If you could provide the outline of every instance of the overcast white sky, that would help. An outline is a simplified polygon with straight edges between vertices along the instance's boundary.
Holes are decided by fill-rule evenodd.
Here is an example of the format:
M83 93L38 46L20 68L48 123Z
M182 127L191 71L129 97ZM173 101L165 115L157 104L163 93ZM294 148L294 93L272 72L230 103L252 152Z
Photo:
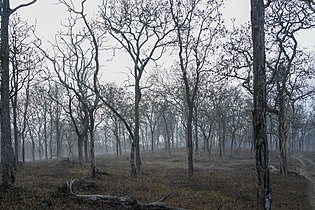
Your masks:
M36 31L37 35L45 41L54 39L54 35L61 29L61 22L64 21L67 16L67 12L65 7L63 5L57 4L58 0L38 0L35 4L29 7L24 8L18 11L22 18L32 24L36 23L37 27ZM249 21L250 15L250 0L226 0L225 9L224 7L223 14L226 20L226 24L230 24L232 18L235 18L236 24L240 24ZM311 31L306 31L301 34L299 41L302 46L306 46L315 49L315 30ZM101 0L87 0L88 16L93 17L97 12L97 5L103 1ZM107 72L102 72L109 76L108 80L119 80L127 75L121 74L122 70L109 70L108 68ZM11 8L15 7L15 4L29 2L29 0L22 0L18 1L16 0L11 2ZM114 59L112 63L121 63L123 57ZM82 2L80 1L74 0L74 2Z

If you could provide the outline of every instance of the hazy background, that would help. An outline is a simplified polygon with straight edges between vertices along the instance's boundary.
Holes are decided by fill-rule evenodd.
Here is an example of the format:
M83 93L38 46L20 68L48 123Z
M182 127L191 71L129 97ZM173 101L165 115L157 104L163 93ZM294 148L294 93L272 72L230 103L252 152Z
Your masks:
M36 24L36 33L38 37L42 38L44 44L49 41L53 41L56 33L62 29L61 23L66 21L68 14L65 6L58 3L58 0L39 0L33 5L22 9L18 11L23 20L27 20L30 25ZM238 25L250 21L250 0L226 0L225 6L222 12L227 27L231 29L231 19L235 19L235 24ZM119 83L127 79L128 71L126 67L130 64L130 60L124 51L116 54L112 61L106 63L104 69L101 73L103 78L107 81L115 81ZM299 42L301 46L314 50L315 48L315 30L308 30L299 34ZM98 5L101 4L102 0L88 0L86 3L88 19L91 18L98 13ZM29 1L24 0L22 1L12 1L11 8L15 7L17 3L24 3ZM74 1L79 3L82 1L74 0ZM105 55L106 59L110 56ZM106 45L112 44L110 42Z

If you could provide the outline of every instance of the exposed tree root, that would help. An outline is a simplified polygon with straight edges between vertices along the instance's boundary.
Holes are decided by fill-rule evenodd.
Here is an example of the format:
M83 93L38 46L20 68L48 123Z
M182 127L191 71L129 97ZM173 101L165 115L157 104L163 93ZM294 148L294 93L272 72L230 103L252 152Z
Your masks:
M123 196L117 197L119 196L101 195L82 195L76 194L73 190L73 185L75 181L76 180L72 180L70 181L66 181L66 184L70 194L72 196L76 199L83 201L91 201L95 202L96 201L101 202L112 205L117 205L125 207L127 209L148 210L185 210L185 209L172 206L165 203L164 202L170 195L170 193L162 197L157 201L150 203L140 203L135 199L132 198L128 196Z

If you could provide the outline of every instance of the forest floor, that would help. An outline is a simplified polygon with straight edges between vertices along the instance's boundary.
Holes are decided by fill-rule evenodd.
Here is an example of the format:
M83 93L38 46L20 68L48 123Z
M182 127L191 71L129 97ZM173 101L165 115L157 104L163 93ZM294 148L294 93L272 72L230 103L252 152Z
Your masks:
M214 154L210 159L204 155L196 155L194 164L195 170L193 179L189 181L187 175L186 156L184 151L174 151L171 155L160 151L153 154L149 153L142 154L142 172L140 178L131 178L128 155L120 157L110 156L102 156L97 158L97 168L102 171L106 171L109 175L102 175L101 177L92 179L89 175L89 165L81 165L74 160L52 161L48 162L39 161L18 166L15 188L7 189L0 188L0 209L114 209L126 209L117 205L109 205L99 202L74 200L64 189L66 180L77 179L82 184L76 185L75 192L79 194L95 194L119 196L130 196L143 203L153 202L170 192L170 196L165 202L171 205L192 210L231 210L254 210L256 203L256 185L255 162L249 152L240 152L234 156L226 155L223 159ZM273 210L308 210L312 209L309 199L309 185L310 177L314 183L315 166L315 154L300 154L290 158L290 170L301 170L302 175L292 175L285 178L272 172L272 188ZM271 162L276 168L278 163L276 154L272 154Z
M298 154L291 156L294 158L298 161L300 162L300 167L297 169L299 170L301 175L302 175L307 179L308 179L311 184L310 187L311 188L309 192L310 203L313 209L315 209L315 161L315 154Z

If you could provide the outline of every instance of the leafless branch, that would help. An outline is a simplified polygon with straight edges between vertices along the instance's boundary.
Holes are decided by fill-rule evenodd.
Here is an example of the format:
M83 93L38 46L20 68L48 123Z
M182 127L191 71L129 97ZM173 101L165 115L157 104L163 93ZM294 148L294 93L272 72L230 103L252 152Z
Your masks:
M18 6L13 9L11 9L10 14L11 14L17 11L18 9L29 6L35 3L36 2L38 1L36 0L32 0L31 2L23 4L18 5Z

